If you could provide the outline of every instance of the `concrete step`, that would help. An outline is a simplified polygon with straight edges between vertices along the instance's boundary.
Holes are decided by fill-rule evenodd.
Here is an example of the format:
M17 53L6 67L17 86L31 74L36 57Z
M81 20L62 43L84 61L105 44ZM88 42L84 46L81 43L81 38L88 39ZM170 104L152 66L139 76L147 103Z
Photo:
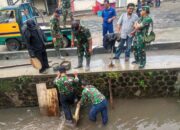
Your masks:
M144 69L139 69L139 65L135 65L130 63L134 60L134 58L132 54L129 62L125 62L123 54L120 60L113 60L114 67L113 68L109 68L109 64L111 60L111 54L101 54L93 55L91 59L91 67L90 71L86 72L85 69L85 64L86 66L85 58L83 63L84 67L80 69L74 69L75 66L77 66L77 56L71 56L65 57L66 60L71 62L72 68L67 72L70 74L74 73L75 70L79 73L94 73L120 71L118 72L131 71L154 70L167 70L165 69L172 70L170 69L180 70L180 49L176 49L178 50L169 50L149 51L147 53L147 63ZM42 74L39 74L38 70L36 70L30 65L27 66L10 68L6 69L0 69L0 78L12 77L16 77L24 75L25 76L42 76ZM30 63L29 59L27 58L28 59L10 60L1 60L1 66L16 65L21 64ZM51 61L50 66L55 63L60 63L63 61L57 58L50 57L48 61ZM56 71L55 73L51 67L46 75L56 75Z

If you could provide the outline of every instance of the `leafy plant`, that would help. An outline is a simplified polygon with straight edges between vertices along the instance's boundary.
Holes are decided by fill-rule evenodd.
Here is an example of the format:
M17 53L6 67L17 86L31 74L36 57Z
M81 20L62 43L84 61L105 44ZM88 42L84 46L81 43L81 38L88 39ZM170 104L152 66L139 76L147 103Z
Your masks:
M140 80L138 83L140 87L141 87L145 90L147 87L147 85L146 85L144 80Z
M21 82L22 84L26 84L26 83L31 81L31 78L26 76L20 76L22 77L18 77L18 82Z
M121 73L119 72L109 72L108 74L107 72L107 77L112 79L116 79L121 76Z

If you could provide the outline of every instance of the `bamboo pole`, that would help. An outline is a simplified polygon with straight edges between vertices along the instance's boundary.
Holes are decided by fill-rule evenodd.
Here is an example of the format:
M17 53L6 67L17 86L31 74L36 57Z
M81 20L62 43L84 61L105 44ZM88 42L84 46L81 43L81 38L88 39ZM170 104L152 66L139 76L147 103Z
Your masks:
M28 63L26 64L22 64L16 65L4 66L0 66L0 69L4 69L16 67L19 67L31 65L32 64Z
M110 103L111 109L114 109L113 96L112 89L111 85L112 87L111 79L108 79L109 87L110 99Z
M4 66L0 66L0 69L4 69L18 67L33 65L30 63L26 63L24 64L20 64L12 65ZM51 61L47 62L49 63L53 62Z
M111 55L110 59L111 59L109 66L109 68L113 68L114 67L113 60L113 49L111 49Z

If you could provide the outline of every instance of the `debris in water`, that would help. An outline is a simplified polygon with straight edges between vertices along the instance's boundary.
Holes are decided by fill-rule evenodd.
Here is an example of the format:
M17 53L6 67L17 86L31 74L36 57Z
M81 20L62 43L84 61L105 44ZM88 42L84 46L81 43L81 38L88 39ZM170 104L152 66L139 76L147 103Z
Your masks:
M136 96L140 96L141 92L140 90L137 91L133 94Z
M27 112L31 112L30 108L29 110L28 108Z
M24 120L22 118L18 118L19 122L20 121Z
M180 99L176 101L178 102L176 103L180 103Z
M7 124L3 122L0 122L0 125L6 126Z

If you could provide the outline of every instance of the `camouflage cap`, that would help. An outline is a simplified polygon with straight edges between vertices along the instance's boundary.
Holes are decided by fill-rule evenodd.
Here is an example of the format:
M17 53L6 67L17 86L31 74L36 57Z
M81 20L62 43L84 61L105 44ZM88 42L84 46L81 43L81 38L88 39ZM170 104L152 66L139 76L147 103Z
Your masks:
M150 12L148 11L150 11L150 7L148 6L142 6L142 10Z
M74 20L72 23L72 31L77 31L79 29L80 23L78 20Z

